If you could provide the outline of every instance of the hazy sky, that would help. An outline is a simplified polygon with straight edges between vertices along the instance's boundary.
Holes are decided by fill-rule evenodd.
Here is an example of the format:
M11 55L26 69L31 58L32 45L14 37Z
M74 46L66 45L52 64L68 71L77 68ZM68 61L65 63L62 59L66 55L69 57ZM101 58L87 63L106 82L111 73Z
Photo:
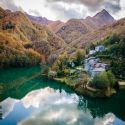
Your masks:
M32 15L39 16L47 17L48 19L55 20L60 20L65 21L71 18L84 18L87 16L92 16L99 11L103 9L106 9L109 13L113 14L111 15L117 19L124 17L125 17L125 0L0 0L0 6L14 11L21 10L26 12Z

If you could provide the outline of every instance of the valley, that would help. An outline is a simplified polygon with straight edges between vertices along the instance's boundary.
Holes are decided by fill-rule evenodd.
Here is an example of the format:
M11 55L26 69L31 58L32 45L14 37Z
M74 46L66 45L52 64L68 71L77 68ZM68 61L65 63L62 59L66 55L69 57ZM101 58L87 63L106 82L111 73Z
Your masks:
M41 16L35 16L23 11L13 11L0 7L0 106L2 109L2 117L0 121L0 125L37 125L61 125L125 125L125 112L124 108L125 98L124 100L125 92L125 18L120 19L116 19L105 9L103 9L92 16L88 16L83 18L71 18L67 21L57 20L51 20Z

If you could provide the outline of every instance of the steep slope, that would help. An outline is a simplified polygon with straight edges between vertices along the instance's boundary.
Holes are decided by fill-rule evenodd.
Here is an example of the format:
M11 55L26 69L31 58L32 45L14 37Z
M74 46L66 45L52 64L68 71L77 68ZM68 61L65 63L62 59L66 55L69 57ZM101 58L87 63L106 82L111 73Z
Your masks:
M37 24L41 25L45 25L53 31L54 33L58 31L60 27L61 28L64 24L63 22L59 20L55 21L49 20L47 18L43 17L39 16L41 17L34 16L27 14L26 15L31 22Z
M53 21L55 22L50 22L52 23L48 24L48 26L52 31L56 33L64 24L63 22L59 21Z
M98 25L102 26L113 23L114 22L114 18L104 9L102 11L96 14L93 18L94 19L98 22Z
M53 22L53 21L46 19L48 18L43 17L31 16L33 15L26 14L27 17L34 23L42 25L47 25Z
M0 7L0 19L4 17L9 14L10 11L9 10L5 10Z
M92 30L94 30L102 27L106 25L108 25L114 22L115 21L113 17L104 9L103 10L95 15L96 16L90 17L91 16L88 17L84 20L82 21Z
M25 49L22 43L18 42L18 38L17 40L14 35L11 34L6 32L0 31L0 69L1 67L14 66L23 66L38 65L40 62L40 54L36 52L32 49Z
M70 43L77 39L83 35L85 35L89 32L93 32L93 31L102 27L106 25L108 25L114 22L115 21L113 17L105 10L102 10L102 11L98 13L93 17L87 17L87 18L82 20L80 19L72 19L65 23L65 24L55 33L63 39L68 43Z
M46 26L42 26L38 24L33 24L27 17L24 13L20 12L12 12L8 10L5 10L1 8L0 11L0 31L3 36L3 34L7 34L7 36L5 37L3 37L3 41L6 42L6 39L9 39L8 36L13 37L13 39L23 47L24 50L25 48L29 50L29 48L31 48L39 52L44 59L44 62L51 54L55 53L56 50L60 50L59 49L64 47L65 46L65 42L60 38L52 32ZM11 45L10 49L12 47ZM6 54L5 56L7 56ZM59 52L58 53L59 55Z
M98 41L102 40L107 37L111 35L112 34L116 33L117 34L124 35L125 33L125 18L124 18L122 19L121 19L112 23L112 24L105 26L104 26L101 28L92 32L88 33L87 34L82 36L78 39L72 42L71 45L72 46L76 47L77 48L85 47L87 44L94 42L100 42Z
M20 42L30 42L33 36L34 35L38 34L35 32L34 34L33 31L35 30L33 25L32 24L22 12L13 12L9 11L9 13L8 13L3 17L0 19L0 30L3 30L12 34L15 34L15 36L18 40L19 39ZM3 9L2 11L4 11ZM6 13L6 10L5 11Z
M66 46L65 42L55 34L49 30L49 28L45 26L39 26L38 24L34 24L34 25L38 30L39 34L40 32L41 37L42 38L37 41L32 43L34 49L38 51L39 53L47 55L45 56L47 57L56 52L56 50L58 50Z
M87 27L81 20L77 19L72 19L70 20L61 27L56 33L57 35L63 39L65 39L63 40L67 42L65 43L69 43L78 38L83 34L85 34L90 31L89 30Z

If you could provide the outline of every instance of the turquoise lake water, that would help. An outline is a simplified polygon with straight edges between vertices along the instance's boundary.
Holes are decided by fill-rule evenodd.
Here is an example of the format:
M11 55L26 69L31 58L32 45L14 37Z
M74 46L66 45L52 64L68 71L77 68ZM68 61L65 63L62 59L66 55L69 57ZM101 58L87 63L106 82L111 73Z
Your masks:
M125 125L125 90L120 91L114 96L108 99L96 99L88 98L84 96L79 96L68 87L67 86L55 81L47 79L46 77L41 76L41 72L43 68L39 67L19 68L0 69L0 103L2 115L2 119L0 121L0 125Z

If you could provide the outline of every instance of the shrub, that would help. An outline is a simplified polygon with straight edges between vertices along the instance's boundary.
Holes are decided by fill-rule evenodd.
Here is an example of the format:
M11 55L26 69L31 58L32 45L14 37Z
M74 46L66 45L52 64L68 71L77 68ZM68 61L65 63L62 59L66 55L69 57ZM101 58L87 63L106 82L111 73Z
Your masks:
M96 74L90 83L90 86L100 89L106 89L111 88L115 86L116 82L115 76L113 75L111 71L107 71L109 72L103 72L97 75Z
M86 50L78 50L76 54L76 60L75 61L77 65L80 65L83 61L85 57L86 52L84 51Z
M3 25L3 30L11 29L15 29L15 24L14 24L10 21L8 22L7 23Z
M117 34L113 34L109 39L109 43L112 44L113 44L120 41L120 39L118 35Z
M69 69L65 69L63 70L59 70L57 74L59 75L57 76L65 76L69 75L70 71Z
M116 77L121 79L125 79L125 59L124 59L120 58L122 59L112 60L110 66L111 64L111 69L113 73L114 73Z
M58 59L57 59L52 67L52 69L58 71L56 72L60 71L65 70L63 69L67 68L69 58L68 57L67 52L65 52L61 55L60 55Z
M123 79L125 79L125 35L122 35L120 36L116 34L114 34L106 38L102 41L99 42L102 42L106 47L106 51L105 51L101 53L96 53L95 56L99 58L101 58L105 60L106 59L107 61L107 58L110 62L110 65L111 69L114 74L116 78Z
M1 58L0 63L0 67L12 66L16 67L25 66L34 65L38 65L40 62L40 58L41 58L39 53L36 52L32 49L25 49L22 44L22 43L17 41L15 38L15 37L12 36L7 33L4 33L0 32L0 60Z
M111 88L115 86L117 81L116 80L116 79L114 75L111 71L108 71L107 74L108 79L110 83L110 86Z

